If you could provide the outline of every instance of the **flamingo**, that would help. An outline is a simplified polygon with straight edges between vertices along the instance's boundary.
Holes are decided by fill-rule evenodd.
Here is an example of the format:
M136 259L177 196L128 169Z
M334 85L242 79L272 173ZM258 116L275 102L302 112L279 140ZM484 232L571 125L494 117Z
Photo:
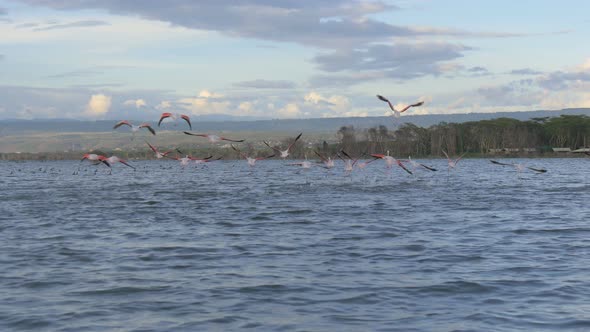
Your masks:
M245 159L250 167L254 167L256 163L258 160L262 160L274 157L275 155L273 154L265 157L261 157L253 158L248 156L243 153L238 149L232 145L231 144L231 148L237 152L241 157Z
M287 165L294 166L300 166L305 169L308 169L312 167L312 163L311 162L307 160L307 156L305 156L305 160L302 162L291 163Z
M192 158L190 159L195 161L195 164L199 164L211 162L220 160L224 157L221 156L217 158L211 160L212 156L209 156L209 157L201 159L192 157Z
M391 168L394 164L396 164L409 174L413 174L402 162L402 161L388 155L378 154L372 154L370 155L376 159L381 159L385 160L387 168Z
M148 142L146 140L146 142L152 151L154 152L157 159L161 159L167 156L171 151L161 152L159 151L153 146Z
M280 153L280 157L284 159L288 157L290 153L290 151L299 138L303 135L302 134L301 132L288 147L286 150L281 150L271 146L265 141L263 141L265 145L277 152Z
M110 163L112 165L118 162L123 164L133 169L133 170L137 169L135 167L127 163L127 161L116 156L113 156L106 158L106 161ZM111 171L112 173L112 169L111 167Z
M166 112L161 114L158 124L158 127L160 127L160 125L164 119L169 118L170 118L176 121L179 119L182 119L188 123L190 129L192 130L192 127L191 122L189 116L182 114L172 113Z
M390 101L386 98L380 95L377 95L377 98L385 102L387 102L395 117L398 118L400 117L401 113L402 113L408 110L409 108L414 107L420 106L424 104L423 100L414 104L411 104L405 107L399 111L395 110L395 109Z
M345 172L347 173L351 173L353 171L354 167L358 161L360 157L355 159L351 157L348 153L343 150L340 150L341 153L349 159L346 159L342 158L339 154L337 155L344 163ZM366 155L363 152L362 156Z
M314 150L314 153L321 159L324 164L323 168L330 169L334 167L335 167L335 163L333 159L330 158L332 157L326 157L318 152L317 150Z
M206 137L209 141L209 142L213 143L221 141L221 140L233 142L243 142L244 140L245 139L237 140L231 139L215 135L209 134L197 134L184 131L184 134L189 135L202 137Z
M466 153L467 152L465 152L455 159L451 159L448 155L446 151L442 150L443 154L446 156L448 163L448 172L450 175L450 170L455 168L456 167L458 163Z
M493 163L498 165L507 166L514 166L518 173L520 173L526 169L528 169L538 173L546 173L547 171L548 170L529 167L519 163L504 163L493 160L489 160Z
M196 158L189 155L185 155L185 157L177 157L179 156L173 157L167 157L171 159L177 160L179 161L181 166L184 167L188 165L190 161L195 161L197 164L200 163L207 161L213 157L209 156L205 158L199 159L201 158ZM178 153L183 154L179 149L175 149Z
M116 129L124 125L128 126L130 127L133 134L134 134L142 128L146 128L153 134L151 135L156 135L156 133L154 129L147 123L143 123L138 126L136 125L131 124L128 120L122 120L117 123L112 129Z
M363 169L368 166L368 164L372 163L374 161L379 159L380 158L375 158L373 159L368 161L362 162L357 164L357 167L362 170Z
M421 163L419 163L411 159L411 157L410 155L408 160L413 167L414 170L419 169L417 168L421 167L430 171L437 171L437 169L427 166Z
M102 155L92 154L84 154L82 160L81 158L81 162L85 160L88 160L92 162L96 165L100 163L102 163L106 165L110 168L111 166L106 157Z

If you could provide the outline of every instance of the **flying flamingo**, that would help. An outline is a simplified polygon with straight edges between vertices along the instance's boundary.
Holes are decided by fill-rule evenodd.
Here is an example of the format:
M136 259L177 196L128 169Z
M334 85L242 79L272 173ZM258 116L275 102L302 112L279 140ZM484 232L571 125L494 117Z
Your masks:
M245 139L237 140L231 139L210 134L197 134L184 131L184 134L189 135L202 137L206 137L209 141L209 142L213 143L221 141L221 140L233 142L243 142L244 140Z
M337 155L344 163L345 172L350 174L353 170L360 157L356 158L356 159L351 157L348 153L343 150L340 150L341 153L349 159L345 159L339 154ZM364 152L362 156L366 155L364 154Z
M136 125L131 124L130 122L126 120L122 120L117 123L112 129L116 129L124 125L128 126L130 127L133 134L137 132L142 128L146 128L153 134L151 135L156 135L156 133L154 129L147 123L143 123L138 126Z
M106 158L106 161L110 163L112 165L118 162L123 164L133 169L133 170L137 169L135 167L127 163L127 161L116 156L113 156ZM111 171L112 173L112 169L111 167Z
M410 155L408 160L413 167L414 170L418 169L420 167L426 169L430 171L437 171L437 169L427 166L421 163L419 163L411 159L411 157Z
M207 161L213 157L209 156L205 158L196 158L189 155L185 155L185 157L177 157L179 156L173 157L166 157L172 159L177 160L179 161L181 166L184 167L188 165L190 161L194 161L197 163L199 163ZM179 149L175 149L178 153L183 154Z
M466 153L467 152L465 152L455 159L451 159L448 155L446 151L442 150L443 154L446 156L448 163L448 172L450 175L450 170L455 168L458 163Z
M414 107L420 106L424 104L423 100L414 104L411 104L405 107L399 111L395 110L394 106L392 104L388 99L380 95L377 95L377 98L385 102L387 102L395 117L398 118L400 117L401 113L402 113L408 110L409 108Z
M330 158L332 157L327 157L321 154L316 150L314 150L314 153L321 159L324 164L323 168L330 169L334 167L335 167L335 163L333 159Z
M212 156L209 156L209 157L201 159L192 157L192 158L190 159L195 161L195 164L199 164L211 162L220 160L224 157L221 156L217 158L213 159L212 160Z
M302 162L291 163L287 165L294 166L300 166L305 169L308 169L312 167L312 163L307 160L307 156L306 156L304 161Z
M166 157L171 151L162 152L158 151L156 147L152 146L149 142L146 141L146 142L150 148L155 154L156 158L159 159Z
M111 166L106 157L102 155L92 154L84 154L82 160L81 158L81 162L85 160L88 160L92 162L96 165L100 163L104 163L106 165L110 168Z
M264 157L260 157L254 158L250 157L243 153L238 149L232 145L231 144L231 148L237 152L241 157L245 159L250 167L254 167L256 163L258 160L262 160L274 157L275 155L273 154L269 156Z
M161 114L158 124L158 127L160 127L160 125L164 119L169 118L170 118L176 121L179 119L182 119L188 123L190 129L192 130L192 127L191 122L189 116L182 114L172 113L166 112Z
M379 160L379 158L374 158L368 161L361 162L357 164L357 167L362 170L363 169L367 167L368 165L369 164L375 161L375 160Z
M281 150L277 148L271 146L265 141L263 141L265 145L266 145L275 151L279 153L280 153L280 157L284 159L288 157L290 153L290 151L299 138L303 135L302 134L301 132L288 147L286 150Z
M394 164L396 164L409 174L413 174L402 162L401 160L398 160L388 155L378 154L372 154L370 155L376 159L381 159L385 160L387 168L391 168Z
M526 169L528 169L538 173L545 173L548 171L544 169L540 169L526 166L522 164L516 163L504 163L493 160L489 160L493 163L498 165L515 167L515 168L519 174L520 173Z

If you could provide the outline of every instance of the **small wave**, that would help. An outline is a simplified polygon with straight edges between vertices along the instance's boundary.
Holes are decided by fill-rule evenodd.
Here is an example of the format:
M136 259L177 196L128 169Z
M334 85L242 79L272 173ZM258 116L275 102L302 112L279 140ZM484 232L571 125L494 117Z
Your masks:
M169 286L163 286L141 287L123 286L121 287L117 287L105 289L96 290L82 291L71 292L70 295L83 296L94 296L115 295L119 295L121 296L147 292L159 292L164 291L170 288Z
M496 289L494 288L496 287L488 286L475 282L463 281L456 281L452 282L448 282L440 284L433 285L421 287L412 287L412 289L421 294L482 294L492 292Z

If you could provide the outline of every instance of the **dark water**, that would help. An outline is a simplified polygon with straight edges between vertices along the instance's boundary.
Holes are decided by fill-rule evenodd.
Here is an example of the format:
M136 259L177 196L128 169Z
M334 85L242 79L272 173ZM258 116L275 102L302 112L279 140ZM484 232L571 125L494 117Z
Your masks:
M250 171L244 162L219 162L183 170L173 161L135 162L137 172L117 164L110 176L103 167L87 165L74 174L79 162L2 162L0 170L0 331L226 331L230 330L287 331L590 331L590 159L540 159L526 161L532 166L549 169L546 174L522 173L481 160L463 160L448 177L444 160L423 161L442 169L436 173L419 172L415 178L396 168L388 172L378 161L346 177L339 166L330 172L320 168L305 171L278 161L262 162Z

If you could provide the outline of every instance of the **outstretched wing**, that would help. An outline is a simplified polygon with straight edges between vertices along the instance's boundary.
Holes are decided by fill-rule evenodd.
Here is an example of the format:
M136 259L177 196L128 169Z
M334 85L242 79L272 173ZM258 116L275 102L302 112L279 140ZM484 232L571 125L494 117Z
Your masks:
M400 113L404 112L410 108L413 107L415 107L423 105L425 103L422 101L414 104L411 104L407 106L398 112L400 112Z
M188 124L190 129L192 130L192 127L191 122L189 116L182 114L181 113L181 118L187 122Z
M184 131L183 132L184 134L194 136L205 137L209 136L206 134L197 134Z
M316 150L314 150L314 152L323 162L327 162L327 158L326 158L322 155Z
M411 174L413 174L410 170L406 168L404 164L401 162L399 160L397 164L404 170L408 173Z
M424 168L431 171L437 171L437 169L430 167L421 163L419 163L417 164Z
M279 152L279 153L282 152L278 149L269 145L270 144L265 141L263 141L263 143L273 150Z
M115 129L116 129L123 125L127 125L127 126L131 127L131 124L126 120L124 120L119 122L112 128Z
M457 164L463 157L467 152L463 152L455 161L455 164Z
M396 112L393 106L390 101L386 98L380 95L377 95L377 98L383 101L388 103L389 106L392 111Z
M157 149L148 142L146 140L146 143L154 153L158 153Z
M166 113L162 113L158 123L158 127L160 127L161 122L165 119L172 116L172 113L164 112Z
M299 139L302 135L302 134L301 132L289 146L287 150L290 151L291 149L294 145Z
M233 142L244 142L244 139L238 140L231 139L223 137L220 137L221 141L222 140Z
M119 162L135 170L136 168L133 166L127 163L125 160L119 159Z
M242 158L247 159L247 156L244 154L232 144L230 144L231 148L239 154Z
M258 160L262 160L271 158L275 157L275 154L274 154L267 156L263 157L259 157L255 158L258 162Z
M490 160L491 163L504 166L514 166L513 164L503 163L498 161L492 160Z
M156 135L156 134L155 130L148 124L146 123L139 125L139 128L146 128L153 134L151 135Z
M526 167L529 169L536 172L541 173L545 173L548 171L545 169L541 169L530 167Z

